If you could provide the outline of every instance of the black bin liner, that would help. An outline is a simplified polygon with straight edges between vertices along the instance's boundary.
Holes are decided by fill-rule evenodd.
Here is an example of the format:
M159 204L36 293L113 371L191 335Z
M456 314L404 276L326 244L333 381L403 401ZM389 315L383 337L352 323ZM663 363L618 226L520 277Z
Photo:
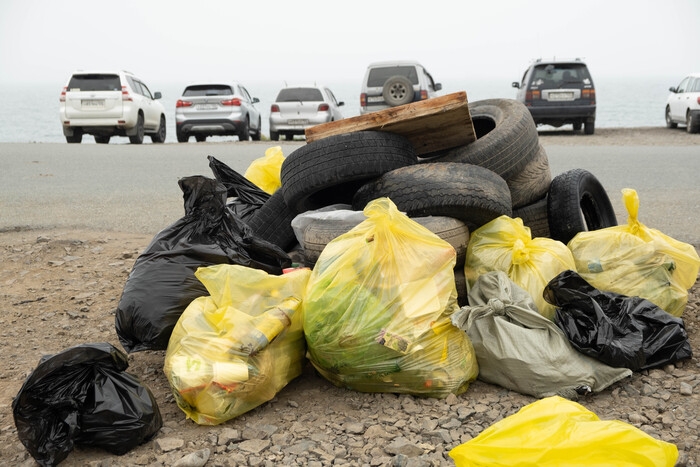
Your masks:
M107 342L77 345L55 355L43 357L20 389L12 404L14 419L20 440L37 462L43 466L54 466L66 458L76 444L98 447L120 456L153 437L162 426L162 418L155 399L149 389L136 377L126 372L128 366L127 355Z
M209 166L213 173L215 178L225 186L227 190L227 197L233 199L228 204L239 218L245 221L269 199L270 195L252 182L222 162L210 155L206 158L209 160Z
M227 189L223 184L213 179L201 176L193 176L180 179L178 183L183 192L185 211L185 216L157 234L143 253L139 255L127 279L116 311L115 326L121 344L128 353L146 350L165 350L174 327L182 313L193 299L210 294L197 279L194 274L197 268L220 264L235 264L263 270L271 274L280 275L283 268L291 266L291 259L281 248L256 236L248 225L240 219L226 203Z
M567 270L554 277L542 291L546 301L556 306L555 322L565 333L573 346L581 352L614 367L624 367L635 371L653 368L692 357L692 351L682 319L673 316L646 299L596 289L574 271Z

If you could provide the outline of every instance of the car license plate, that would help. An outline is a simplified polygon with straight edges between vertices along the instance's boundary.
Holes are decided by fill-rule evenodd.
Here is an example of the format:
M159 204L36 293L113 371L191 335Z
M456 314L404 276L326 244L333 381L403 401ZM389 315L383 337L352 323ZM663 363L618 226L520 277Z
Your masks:
M286 122L290 125L303 125L308 124L308 120L306 119L290 119Z
M217 108L218 107L214 104L198 104L194 107L198 110L216 110Z
M104 99L90 99L84 100L86 99L82 100L81 99L81 104L82 108L104 108L105 103Z
M383 102L384 100L383 96L368 96L367 98L367 102L370 103Z
M572 92L550 92L547 98L551 101L569 101L574 99L574 93Z

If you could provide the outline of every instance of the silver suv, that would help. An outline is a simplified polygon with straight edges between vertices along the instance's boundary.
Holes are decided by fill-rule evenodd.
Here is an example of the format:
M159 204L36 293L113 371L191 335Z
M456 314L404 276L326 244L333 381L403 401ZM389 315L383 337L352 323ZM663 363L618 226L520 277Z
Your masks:
M84 134L94 135L95 141L101 144L109 143L111 136L127 136L132 144L142 144L145 135L149 135L154 143L164 143L166 135L166 122L164 106L157 100L161 98L160 91L152 94L144 82L128 71L75 71L60 94L60 117L64 135L68 143L80 143Z
M270 128L270 140L277 141L282 135L287 140L292 140L295 135L304 135L307 128L320 124L343 119L344 117L341 111L340 107L345 105L343 101L338 101L332 91L326 86L309 86L287 87L280 90L274 102L270 108L269 124Z
M430 73L420 63L413 61L386 61L371 63L367 69L362 84L360 99L360 113L363 114L410 103L435 97L442 88L441 83L436 83Z
M533 118L536 125L550 125L556 127L571 123L574 131L579 131L583 125L585 134L590 135L594 133L596 113L596 92L589 70L584 62L578 58L573 60L536 60L526 69L520 82L513 82L512 86L518 89L516 99L527 106Z
M176 132L178 142L187 142L190 136L194 136L197 142L204 142L207 137L216 135L221 136L230 135L237 136L240 141L247 141L252 138L255 142L261 140L261 114L255 105L260 101L257 97L252 97L246 88L238 82L209 82L207 83L196 83L186 86L180 98L176 103Z

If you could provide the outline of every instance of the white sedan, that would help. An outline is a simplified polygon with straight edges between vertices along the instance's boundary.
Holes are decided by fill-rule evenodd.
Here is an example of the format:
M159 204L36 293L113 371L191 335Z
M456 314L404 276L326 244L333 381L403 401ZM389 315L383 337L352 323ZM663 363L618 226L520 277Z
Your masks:
M667 100L665 112L666 126L669 128L676 128L678 124L685 125L688 133L696 133L700 131L700 73L694 73L685 77L678 86L669 88L671 92Z

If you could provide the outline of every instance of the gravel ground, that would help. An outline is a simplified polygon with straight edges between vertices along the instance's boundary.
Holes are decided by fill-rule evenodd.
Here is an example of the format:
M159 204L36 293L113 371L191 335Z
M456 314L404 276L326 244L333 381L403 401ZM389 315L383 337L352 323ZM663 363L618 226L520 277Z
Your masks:
M163 427L154 439L119 457L98 449L77 446L61 465L92 466L326 466L431 466L454 465L447 452L478 435L481 431L536 399L475 380L464 394L439 400L402 395L361 393L337 388L318 376L308 364L302 376L293 381L271 401L220 426L200 426L187 419L175 403L163 370L164 351L145 351L129 355L129 372L139 377L153 392L163 418ZM12 399L42 357L75 345L92 342L109 342L120 348L114 326L114 311L134 261L152 238L142 234L72 230L0 232L0 356L5 363L0 367L0 466L30 466L37 465L18 439L11 408ZM700 447L698 443L700 383L700 364L696 355L687 360L655 370L638 372L603 391L578 400L581 404L604 420L622 420L662 440L676 444L680 453L678 465L696 466L700 461ZM641 144L635 129L618 133L599 129L593 137L557 132L539 133L548 144L616 144L624 139ZM700 286L696 283L690 292L689 302L683 317L693 351L700 349ZM664 129L664 136L678 137L678 145L691 144L699 136ZM657 140L647 132L641 131L651 145Z

